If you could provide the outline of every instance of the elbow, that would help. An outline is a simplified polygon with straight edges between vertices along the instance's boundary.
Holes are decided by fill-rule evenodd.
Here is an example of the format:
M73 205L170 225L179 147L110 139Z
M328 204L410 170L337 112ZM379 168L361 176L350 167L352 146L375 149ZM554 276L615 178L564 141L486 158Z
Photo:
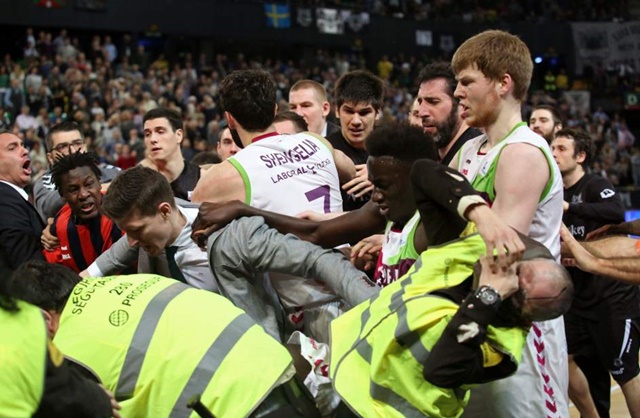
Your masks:
M452 373L444 367L439 367L431 362L427 362L423 369L423 376L425 380L435 386L447 389L453 389L459 387L465 383L463 377Z

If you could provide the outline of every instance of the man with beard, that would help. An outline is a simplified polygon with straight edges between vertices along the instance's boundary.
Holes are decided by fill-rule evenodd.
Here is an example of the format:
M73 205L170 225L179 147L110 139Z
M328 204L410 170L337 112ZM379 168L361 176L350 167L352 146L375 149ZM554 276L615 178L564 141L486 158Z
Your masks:
M562 121L558 112L553 106L547 105L539 105L534 107L529 120L529 127L536 133L543 137L550 145L553 140L555 135L563 126Z
M564 318L569 357L570 376L569 395L583 417L608 416L610 403L610 378L615 379L622 389L631 417L640 416L638 352L640 307L640 293L638 286L613 280L608 277L592 274L576 269L569 269L576 291L574 302ZM610 181L596 174L587 174L585 170L595 153L595 145L587 132L577 129L568 128L558 131L551 145L553 155L561 171L564 187L564 211L563 221L575 239L584 240L588 233L607 223L617 223L624 220L624 206Z
M420 72L416 81L419 86L417 98L419 109L418 115L422 120L422 125L424 132L432 136L438 149L439 161L443 164L448 165L457 152L465 142L482 134L479 130L469 127L459 116L457 99L453 96L456 85L456 80L448 62L439 62L425 66Z
M379 255L373 279L380 285L389 284L406 272L420 253L426 249L426 241L422 232L421 223L410 195L408 180L410 162L420 158L433 158L431 154L416 150L421 149L417 141L432 142L431 135L436 139L437 154L442 164L448 164L455 153L466 141L481 134L478 130L468 127L459 117L456 100L453 96L456 81L448 63L441 62L427 65L421 71L417 79L420 89L414 105L418 106L416 117L411 123L419 122L427 136L421 138L403 127L386 129L372 139L371 144L375 149L370 160L373 172L368 174L374 185L372 199L360 208L338 217L320 222L303 219L298 219L258 210L233 203L223 209L205 205L200 210L200 223L195 228L203 229L215 223L224 224L237 216L260 215L271 226L284 233L291 233L324 247L330 247L346 243L355 244L360 240L387 228L387 237L395 236L394 240L401 247ZM384 243L377 242L373 246L355 245L352 258L357 258L390 242L385 239ZM404 205L409 207L399 219L388 215ZM398 141L393 141L394 129L398 129ZM412 150L407 154L402 148ZM367 148L370 142L367 138ZM415 155L409 156L412 151Z

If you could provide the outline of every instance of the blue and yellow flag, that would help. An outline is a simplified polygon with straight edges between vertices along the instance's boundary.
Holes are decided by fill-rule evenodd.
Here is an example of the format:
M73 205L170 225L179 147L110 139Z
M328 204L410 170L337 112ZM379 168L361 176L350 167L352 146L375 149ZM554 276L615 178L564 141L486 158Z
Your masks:
M284 5L273 3L268 3L264 5L265 14L267 21L267 26L275 28L290 28L290 10L289 5Z

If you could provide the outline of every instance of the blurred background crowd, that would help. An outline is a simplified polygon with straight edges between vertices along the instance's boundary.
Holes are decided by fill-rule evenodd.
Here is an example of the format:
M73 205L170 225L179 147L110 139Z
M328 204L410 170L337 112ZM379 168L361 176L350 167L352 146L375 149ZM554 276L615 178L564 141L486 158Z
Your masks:
M11 36L0 47L2 58L0 69L0 123L21 136L31 153L34 180L42 175L47 165L44 139L50 126L64 120L73 120L82 127L90 147L104 162L126 169L143 159L142 115L157 106L172 108L181 114L185 124L186 137L182 144L183 155L189 160L198 153L215 149L223 116L217 100L217 89L222 78L234 69L261 68L272 73L278 87L279 109L288 108L287 98L290 86L300 79L313 79L322 84L330 94L338 77L350 70L366 67L386 81L386 97L380 122L407 118L417 88L413 84L420 69L429 62L451 58L446 48L433 54L393 52L375 56L357 38L349 48L306 47L304 54L290 48L278 53L269 50L245 52L242 48L177 48L164 48L161 41L149 42L149 32L123 32L53 27L17 26L11 28ZM567 57L549 44L544 53L535 57L536 67L524 116L526 121L532 105L547 103L558 107L566 126L581 126L591 133L598 147L598 155L590 167L609 179L623 192L628 206L632 205L629 193L640 187L640 149L637 112L624 104L623 95L629 92L640 92L640 76L631 65L586 66L580 74L571 71ZM458 1L443 0L307 1L300 2L300 7L339 7L399 19L438 20L461 24L465 22L561 22L567 20L591 20L624 21L630 18L631 6L625 1L583 0L513 1L494 0ZM588 96L573 96L567 92L588 92Z

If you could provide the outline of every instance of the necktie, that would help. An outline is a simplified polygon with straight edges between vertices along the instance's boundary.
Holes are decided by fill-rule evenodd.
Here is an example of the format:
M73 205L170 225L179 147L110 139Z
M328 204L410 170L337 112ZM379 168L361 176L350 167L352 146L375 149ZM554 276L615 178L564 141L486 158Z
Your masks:
M172 278L182 282L186 283L185 277L179 268L176 262L175 257L178 247L176 246L166 247L165 250L169 269Z

